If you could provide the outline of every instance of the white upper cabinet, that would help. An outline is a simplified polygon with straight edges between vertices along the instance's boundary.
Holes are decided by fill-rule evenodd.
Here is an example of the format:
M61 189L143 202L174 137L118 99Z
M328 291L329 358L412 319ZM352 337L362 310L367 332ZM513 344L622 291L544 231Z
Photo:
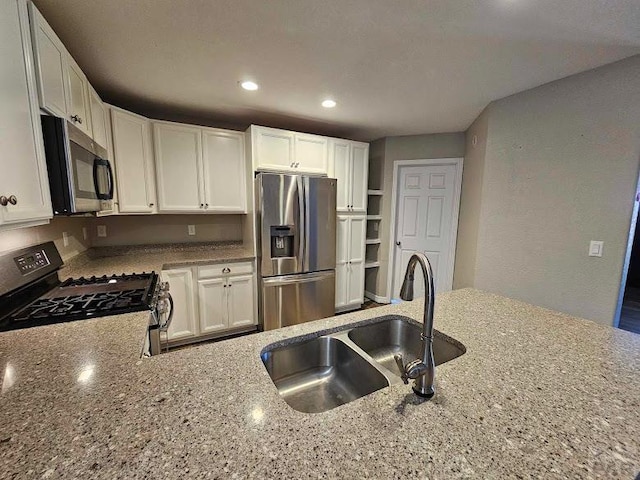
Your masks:
M326 137L252 125L249 130L251 142L253 169L258 170L326 175L328 171L328 141Z
M0 137L0 180L0 227L7 225L15 226L44 221L52 217L52 213L39 113L26 2L22 0L3 0L0 4Z
M338 179L337 202L337 211L344 213L366 213L367 205L368 160L368 144L339 139L330 139L329 144L329 175Z
M120 213L157 213L156 199L150 120L143 117L111 106L111 116L114 158L118 196L118 209Z
M89 103L90 107L91 121L94 141L104 148L108 150L108 144L106 118L106 108L95 90L89 84L89 95L90 99Z
M328 143L327 138L315 135L295 133L294 136L295 141L294 146L295 161L294 168L307 173L322 174L327 174L328 170Z
M294 168L294 137L292 132L265 127L250 126L251 133L252 155L255 169L260 170L265 170L286 171Z
M167 122L154 122L154 138L159 212L201 213L247 213L246 167L244 149L244 134L238 132L185 125Z
M160 213L171 212L186 212L201 211L204 207L201 190L202 150L201 133L200 128L165 122L153 122L155 162L157 178L157 187L158 209Z
M67 118L66 80L67 70L66 64L67 52L61 41L42 16L33 3L29 1L29 11L31 19L31 31L33 42L39 99L41 108L51 114L63 118Z
M247 213L246 163L244 148L244 133L213 129L203 129L202 137L203 155L203 170L204 196L205 210L214 213Z
M87 135L92 136L91 121L91 116L89 102L88 82L83 72L74 60L69 56L67 59L67 82L68 86L67 101L67 118L72 121L75 125Z

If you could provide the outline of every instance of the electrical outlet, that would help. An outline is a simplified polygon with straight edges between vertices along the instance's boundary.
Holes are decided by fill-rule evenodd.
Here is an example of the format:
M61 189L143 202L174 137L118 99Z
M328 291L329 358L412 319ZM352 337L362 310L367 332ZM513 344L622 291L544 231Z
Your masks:
M188 225L188 234L189 236L193 236L196 235L196 229L195 225Z
M69 236L68 232L64 232L62 233L63 243L64 247L68 247L69 245Z
M86 240L88 239L88 231L86 227L82 227L82 229L83 239Z
M97 236L100 237L107 237L107 229L105 225L98 225L97 228Z

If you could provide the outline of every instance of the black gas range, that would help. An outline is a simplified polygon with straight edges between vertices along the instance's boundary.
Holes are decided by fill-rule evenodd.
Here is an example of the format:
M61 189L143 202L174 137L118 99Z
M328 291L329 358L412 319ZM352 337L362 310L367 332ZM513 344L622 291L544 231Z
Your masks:
M0 256L0 331L34 327L42 325L101 317L131 312L146 311L151 312L150 330L155 325L160 330L167 330L172 314L172 302L167 285L159 281L159 276L155 272L136 274L129 274L61 280L57 274L63 263L53 241L19 250Z

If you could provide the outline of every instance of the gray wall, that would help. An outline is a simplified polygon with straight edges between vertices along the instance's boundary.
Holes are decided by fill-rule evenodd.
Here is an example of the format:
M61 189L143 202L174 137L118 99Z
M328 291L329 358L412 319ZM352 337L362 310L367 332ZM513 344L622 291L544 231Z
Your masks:
M464 157L465 148L465 136L464 132L454 133L435 134L389 137L384 138L384 158L376 160L382 163L382 189L384 193L381 206L381 212L383 219L380 223L380 232L381 243L379 247L379 259L381 264L375 273L367 273L366 289L382 297L387 297L391 294L387 290L387 276L389 272L389 248L391 229L391 202L393 183L393 175L394 161L405 160ZM373 148L369 151L376 153L377 149ZM375 291L369 290L375 287Z
M91 219L87 217L56 217L48 224L42 226L23 228L0 232L0 252L4 252L24 247L49 241L54 241L58 249L63 260L67 260L87 249L90 244L90 239L85 240L83 234L83 227L87 228L87 234L89 234L89 228ZM68 246L64 246L63 235L63 231L69 234Z
M488 110L488 127L480 209L472 215L461 217L461 230L473 231L473 221L479 224L475 254L466 254L466 264L459 258L456 267L456 285L475 287L608 324L613 322L637 184L640 153L640 55L561 80L494 102ZM587 257L589 240L603 240L605 244L603 258ZM463 205L468 206L474 195L468 187L463 193ZM470 282L469 271L473 271L474 282Z
M92 246L181 243L198 242L231 241L242 241L243 222L245 215L165 215L137 216L128 215L124 216L113 216L96 218L92 220L91 241ZM97 237L97 225L105 225L107 229L107 237ZM187 225L196 225L196 236L189 236Z

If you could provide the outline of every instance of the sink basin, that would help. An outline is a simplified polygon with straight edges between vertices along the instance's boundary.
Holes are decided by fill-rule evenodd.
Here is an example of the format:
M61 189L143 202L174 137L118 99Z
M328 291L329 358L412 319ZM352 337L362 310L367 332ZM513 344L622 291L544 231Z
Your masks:
M396 317L388 320L355 328L348 333L348 338L377 362L396 375L401 376L393 356L398 353L402 354L404 361L407 362L421 357L421 337L422 325L412 322L405 318ZM439 365L454 359L465 353L465 348L448 340L440 332L434 331L433 348L435 364Z
M389 386L403 383L393 355L401 352L405 362L420 358L422 325L406 317L386 316L376 318L361 326L348 326L336 331L317 332L315 338L304 340L291 339L291 343L284 345L273 344L266 347L261 354L262 360L281 397L294 409L306 413L317 413L324 412ZM433 347L436 366L447 362L465 353L466 349L462 344L435 330Z
M268 372L282 397L295 410L308 413L323 412L352 401L389 385L384 375L352 349L340 340L332 337L319 337L314 339L277 348L263 352L262 359Z

